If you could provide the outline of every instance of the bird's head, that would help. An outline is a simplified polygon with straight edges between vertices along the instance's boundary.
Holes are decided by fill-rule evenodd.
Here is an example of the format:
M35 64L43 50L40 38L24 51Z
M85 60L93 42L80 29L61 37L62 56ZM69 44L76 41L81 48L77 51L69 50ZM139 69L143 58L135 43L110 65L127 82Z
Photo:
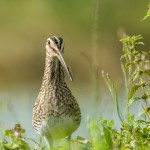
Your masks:
M46 44L46 50L50 56L54 58L58 58L58 59L61 63L62 65L65 69L71 81L73 80L72 76L62 56L62 54L64 50L64 43L62 38L57 36L53 36L53 37L47 39Z

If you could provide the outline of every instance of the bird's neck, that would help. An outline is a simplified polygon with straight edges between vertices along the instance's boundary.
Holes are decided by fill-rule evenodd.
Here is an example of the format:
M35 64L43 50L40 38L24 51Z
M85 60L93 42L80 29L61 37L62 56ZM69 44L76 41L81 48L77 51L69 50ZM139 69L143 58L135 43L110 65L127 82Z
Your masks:
M51 55L46 55L45 63L45 67L43 80L42 85L47 86L51 85L52 86L56 84L59 84L65 82L64 79L64 75L63 66L62 66L60 61L56 58L49 56Z

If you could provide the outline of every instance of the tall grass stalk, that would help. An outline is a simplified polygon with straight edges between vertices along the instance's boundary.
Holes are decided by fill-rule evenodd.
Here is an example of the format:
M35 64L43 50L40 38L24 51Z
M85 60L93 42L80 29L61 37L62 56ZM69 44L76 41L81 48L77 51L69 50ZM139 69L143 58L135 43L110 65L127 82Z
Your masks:
M99 0L93 0L93 19L92 24L93 22L92 27L92 74L93 90L93 97L95 101L96 102L100 100L100 85L99 70L98 59L97 57L99 53L98 40L98 23L99 7Z
M127 76L124 65L123 64L122 62L121 65L124 81L125 87L125 91L126 95L125 93L126 97L125 95L126 99L126 103L127 105L129 100L128 94L129 92L129 85ZM128 108L126 104L126 115L126 117L128 113L129 115L129 106Z
M110 78L109 74L106 74L106 76L102 70L102 77L103 77L108 88L112 97L115 102L116 110L119 118L122 123L124 120L121 110L119 106L118 90L118 84L116 80L114 83L113 83Z

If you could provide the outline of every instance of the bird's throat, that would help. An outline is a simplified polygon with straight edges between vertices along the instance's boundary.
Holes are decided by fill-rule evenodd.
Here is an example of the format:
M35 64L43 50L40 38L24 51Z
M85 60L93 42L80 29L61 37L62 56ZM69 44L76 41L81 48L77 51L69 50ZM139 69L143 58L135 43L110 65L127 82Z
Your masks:
M50 85L54 86L52 85L57 84L59 83L64 82L64 73L63 66L62 66L60 61L56 58L52 57L48 57L48 59L46 56L45 64L45 68L44 72L43 83L46 87L46 85Z

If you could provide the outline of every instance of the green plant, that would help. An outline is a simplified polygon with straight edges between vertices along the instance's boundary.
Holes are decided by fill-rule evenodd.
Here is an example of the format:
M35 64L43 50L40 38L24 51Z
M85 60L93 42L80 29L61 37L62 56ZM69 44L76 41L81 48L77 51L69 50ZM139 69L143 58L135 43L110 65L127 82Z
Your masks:
M121 125L120 132L118 132L114 130L114 135L111 136L110 132L105 138L107 145L110 145L110 142L108 142L108 139L113 139L112 136L117 137L115 138L115 142L112 142L114 147L117 149L149 149L150 147L150 123L149 125L150 117L150 111L148 103L148 99L150 99L150 85L149 81L150 71L150 62L149 60L150 56L150 52L145 51L143 50L139 50L140 45L145 45L139 40L143 40L142 36L138 35L139 36L133 36L131 37L127 36L123 38L120 40L123 44L123 54L121 57L121 65L123 73L126 92L126 110L125 108L126 117L123 117L118 101L119 101L118 97L118 84L117 82L113 83L111 80L109 75L107 74L102 73L104 79L108 87L113 99L115 100L117 113L122 123ZM136 120L134 116L134 115L131 114L130 109L131 105L138 100L143 100L142 106L142 110L143 109L141 114L145 116L143 119ZM101 125L104 127L104 124Z
M150 53L142 50L138 50L137 47L140 45L145 45L142 43L144 42L138 41L142 39L142 36L138 35L140 36L133 36L131 37L127 36L127 37L120 40L123 44L123 50L124 54L121 56L121 60L124 59L125 59L124 65L122 62L122 68L124 73L126 89L127 93L127 106L126 104L127 111L127 115L129 112L129 108L131 104L135 101L140 100L144 100L145 105L144 109L145 111L148 107L148 105L147 101L150 96L149 85L150 85L149 81L150 71L150 64L149 57ZM149 116L149 114L146 110L145 112L148 118ZM139 92L138 93L138 94L135 93ZM126 68L126 72L125 70Z
M146 18L150 17L150 3L149 2L147 13L146 15L142 20L148 19Z
M3 133L5 137L0 141L0 149L3 150L30 150L32 149L28 143L29 143L28 140L32 141L37 146L35 147L40 147L40 145L36 143L33 139L27 138L26 138L22 135L25 133L25 129L23 129L19 123L18 124L17 123L13 129L4 130ZM45 148L44 147L42 148L41 149L41 150Z

